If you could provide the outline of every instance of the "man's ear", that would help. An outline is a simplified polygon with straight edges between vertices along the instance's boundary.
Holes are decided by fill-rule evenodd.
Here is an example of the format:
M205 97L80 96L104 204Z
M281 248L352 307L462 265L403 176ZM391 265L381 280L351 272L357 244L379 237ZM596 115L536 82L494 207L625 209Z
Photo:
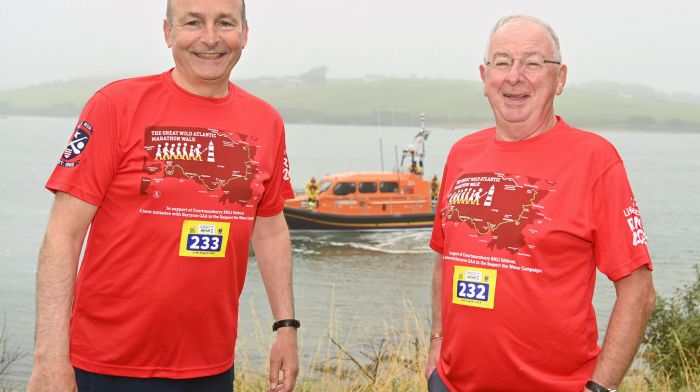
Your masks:
M245 47L247 44L249 29L248 25L247 20L243 22L243 31L242 44L242 48L246 48Z
M567 74L568 70L567 66L564 64L562 64L559 70L557 86L555 90L556 95L560 95L563 91L566 81Z
M481 79L484 85L484 96L486 96L485 86L486 80L485 82L486 76L486 66L483 64L482 63L479 67L479 71Z
M172 32L172 27L166 18L165 20L164 18L163 25L163 31L165 40L168 47L168 48L172 48L172 36L171 38Z

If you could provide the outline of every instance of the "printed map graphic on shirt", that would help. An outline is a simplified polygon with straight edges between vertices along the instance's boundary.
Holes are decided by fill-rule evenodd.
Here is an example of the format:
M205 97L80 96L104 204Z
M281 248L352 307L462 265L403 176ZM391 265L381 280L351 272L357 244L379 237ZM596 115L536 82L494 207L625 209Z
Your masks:
M251 184L258 171L257 163L253 160L257 147L250 145L248 135L205 128L175 127L156 126L145 129L144 147L150 158L144 161L144 170L148 176L141 179L141 195L146 195L152 182L171 177L193 181L203 192L220 192L220 201L245 204L252 196Z
M534 224L539 224L547 219L542 211L543 207L537 204L552 191L553 182L534 178L498 173L473 173L463 175L456 180L447 196L445 208L443 210L444 221L450 221L469 225L479 237L490 235L489 248L507 249L514 253L525 244L525 236L523 232Z

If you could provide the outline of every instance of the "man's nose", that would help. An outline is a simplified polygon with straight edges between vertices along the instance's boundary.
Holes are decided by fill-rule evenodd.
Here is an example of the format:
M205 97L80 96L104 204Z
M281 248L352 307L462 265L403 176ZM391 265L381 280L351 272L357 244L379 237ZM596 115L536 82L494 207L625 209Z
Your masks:
M209 46L215 46L218 42L220 38L215 24L212 24L205 27L203 31L201 39L203 43Z
M514 60L512 65L506 76L506 79L509 83L514 84L521 80L522 74L522 70L520 60Z

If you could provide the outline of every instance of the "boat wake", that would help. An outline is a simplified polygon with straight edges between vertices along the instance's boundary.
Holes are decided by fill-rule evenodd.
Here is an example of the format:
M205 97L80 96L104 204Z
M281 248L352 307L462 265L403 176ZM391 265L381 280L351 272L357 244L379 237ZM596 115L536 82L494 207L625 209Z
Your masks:
M412 230L410 231L386 231L364 232L328 232L324 233L314 232L302 232L296 231L292 233L292 246L294 254L311 255L350 253L372 253L395 254L423 254L432 252L428 246L431 230Z

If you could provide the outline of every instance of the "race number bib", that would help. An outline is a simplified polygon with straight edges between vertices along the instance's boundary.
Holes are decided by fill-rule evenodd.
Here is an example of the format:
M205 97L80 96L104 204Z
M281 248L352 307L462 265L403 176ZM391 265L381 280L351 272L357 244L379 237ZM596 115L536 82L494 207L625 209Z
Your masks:
M497 279L497 271L495 270L461 266L456 265L454 268L453 285L453 295L452 302L459 305L490 309L494 309L494 301Z
M185 220L183 222L179 253L180 256L201 257L224 257L228 240L230 227L230 223L226 222L211 222L203 221Z

